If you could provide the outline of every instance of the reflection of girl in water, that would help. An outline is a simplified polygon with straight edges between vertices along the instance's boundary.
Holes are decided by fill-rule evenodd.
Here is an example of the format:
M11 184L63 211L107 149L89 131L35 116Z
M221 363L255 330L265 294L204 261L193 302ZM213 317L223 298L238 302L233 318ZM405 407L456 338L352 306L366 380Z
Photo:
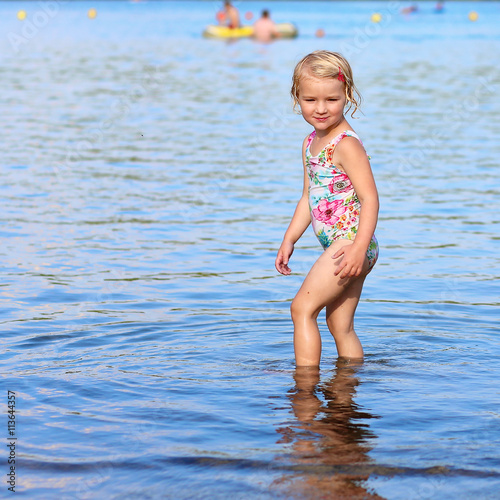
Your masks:
M287 474L274 484L280 491L285 490L289 498L376 499L383 498L367 491L361 484L370 476L363 471L356 473L356 465L365 464L370 461L368 454L371 448L366 441L375 437L363 420L375 417L361 409L352 399L359 383L356 372L362 362L354 363L339 359L337 364L335 373L329 381L321 384L318 367L297 367L294 375L295 387L288 393L297 423L277 430L282 436L279 443L290 443L292 448L292 462L307 467Z

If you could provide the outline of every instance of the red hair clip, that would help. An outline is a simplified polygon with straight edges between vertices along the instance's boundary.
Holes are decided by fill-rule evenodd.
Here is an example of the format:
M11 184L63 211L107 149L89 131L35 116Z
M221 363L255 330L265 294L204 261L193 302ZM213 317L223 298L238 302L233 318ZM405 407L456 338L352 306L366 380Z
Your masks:
M343 74L342 73L340 66L339 67L338 80L344 82L345 84L345 78Z

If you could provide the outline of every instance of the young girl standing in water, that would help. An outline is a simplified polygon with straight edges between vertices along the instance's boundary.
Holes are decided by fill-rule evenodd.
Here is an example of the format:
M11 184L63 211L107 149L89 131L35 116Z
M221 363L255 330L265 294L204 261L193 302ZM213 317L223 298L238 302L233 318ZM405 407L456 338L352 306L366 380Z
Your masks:
M315 51L302 59L295 68L291 93L295 105L299 105L303 117L315 130L304 139L302 150L304 169L304 183L303 192L279 250L275 263L277 271L288 276L291 272L288 264L296 243L312 221L313 229L324 250L309 272L291 305L291 313L294 326L294 347L297 366L319 366L321 354L321 339L316 318L325 306L327 325L335 340L339 357L363 358L363 349L354 329L354 315L362 290L364 279L376 262L378 255L378 244L374 234L379 210L378 194L367 154L359 138L345 118L343 113L354 107L351 117L359 106L360 96L354 84L350 65L340 54L327 51Z

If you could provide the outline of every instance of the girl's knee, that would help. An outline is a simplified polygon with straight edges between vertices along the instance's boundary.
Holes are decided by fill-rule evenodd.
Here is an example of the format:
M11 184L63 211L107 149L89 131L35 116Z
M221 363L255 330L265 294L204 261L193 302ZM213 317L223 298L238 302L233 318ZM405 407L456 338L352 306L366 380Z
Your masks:
M329 324L328 326L331 334L337 340L347 339L351 337L356 334L354 328L350 325L333 325Z
M299 320L302 318L317 318L320 310L313 305L312 302L301 296L297 295L293 300L290 307L291 316L293 321Z
M292 302L290 306L290 311L292 318L293 319L298 317L300 313L301 309L301 307L299 301L298 302L297 297L295 297Z

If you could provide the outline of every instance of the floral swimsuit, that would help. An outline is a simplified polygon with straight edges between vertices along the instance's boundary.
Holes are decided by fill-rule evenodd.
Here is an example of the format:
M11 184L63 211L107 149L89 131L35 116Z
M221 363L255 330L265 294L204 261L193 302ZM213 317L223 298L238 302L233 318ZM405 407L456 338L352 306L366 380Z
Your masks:
M309 204L313 230L324 249L328 248L336 239L345 239L354 240L358 229L361 205L350 180L346 173L342 171L332 163L333 153L337 144L345 137L353 137L361 141L355 132L347 129L338 135L316 156L311 156L310 145L316 134L315 130L309 135L305 155L307 172L309 179ZM374 266L378 257L379 247L374 234L367 250L369 270Z

